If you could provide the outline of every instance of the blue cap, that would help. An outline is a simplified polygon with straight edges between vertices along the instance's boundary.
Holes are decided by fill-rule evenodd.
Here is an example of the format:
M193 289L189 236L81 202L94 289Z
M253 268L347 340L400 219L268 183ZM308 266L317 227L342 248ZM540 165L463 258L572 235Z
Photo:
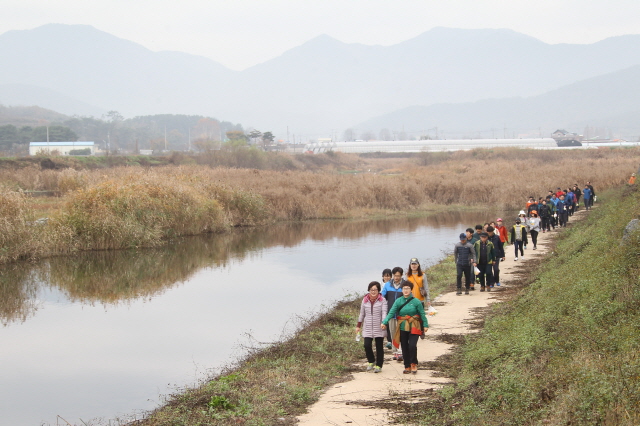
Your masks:
M465 233L461 233L459 237L461 241L462 240L467 239L467 235Z

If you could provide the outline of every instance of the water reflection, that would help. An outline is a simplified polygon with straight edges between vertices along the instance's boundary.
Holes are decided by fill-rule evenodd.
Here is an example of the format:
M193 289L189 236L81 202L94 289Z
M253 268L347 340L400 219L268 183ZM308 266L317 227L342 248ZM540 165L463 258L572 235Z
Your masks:
M72 256L52 258L33 264L24 263L10 266L0 271L0 321L6 326L13 322L23 322L36 313L39 306L38 297L46 287L59 289L71 302L112 304L125 303L133 299L148 298L160 294L166 289L184 282L205 267L225 267L231 259L243 260L252 254L271 247L295 247L305 240L322 241L337 239L355 240L374 234L386 235L397 232L413 232L420 227L426 226L438 228L463 223L473 224L478 218L478 213L462 212L450 212L427 217L406 218L370 221L326 221L280 224L264 228L252 228L238 229L228 233L185 238L178 240L163 248L121 251L82 252Z

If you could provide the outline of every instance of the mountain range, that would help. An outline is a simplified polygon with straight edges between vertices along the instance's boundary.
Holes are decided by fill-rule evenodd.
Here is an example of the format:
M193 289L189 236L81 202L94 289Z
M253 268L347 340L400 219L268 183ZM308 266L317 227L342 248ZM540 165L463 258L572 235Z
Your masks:
M636 117L630 94L639 86L632 76L626 81L632 90L621 89L611 102L631 108L612 111L599 96L611 96L612 90L602 85L622 83L615 78L618 71L624 76L635 74L640 63L640 35L613 37L588 45L563 44L551 45L511 30L497 29L472 30L435 28L407 41L391 46L372 46L344 43L327 36L319 36L270 60L241 71L231 70L208 58L177 52L154 52L133 42L118 38L89 26L50 24L30 30L10 31L0 35L0 54L8 65L0 68L0 104L36 104L68 114L95 115L114 109L127 116L167 113L213 116L265 131L271 130L283 139L287 126L292 133L308 137L327 136L348 127L371 130L418 122L416 129L436 125L453 129L482 129L498 126L537 128L541 126L565 127L597 118ZM585 103L592 105L573 111L565 110ZM578 96L578 102L566 102L566 96ZM204 44L225 40L202 40ZM526 118L516 111L527 112Z

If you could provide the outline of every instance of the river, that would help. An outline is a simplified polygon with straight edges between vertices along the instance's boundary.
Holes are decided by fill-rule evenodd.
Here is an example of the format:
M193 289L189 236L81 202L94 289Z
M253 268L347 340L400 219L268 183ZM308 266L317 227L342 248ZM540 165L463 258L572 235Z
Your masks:
M161 404L163 396L181 387L192 385L242 357L245 346L274 340L296 328L296 317L310 315L348 294L365 293L368 282L380 279L382 268L407 267L411 257L418 257L425 266L434 263L454 247L458 234L481 219L479 213L445 213L430 217L369 221L328 221L273 225L265 228L239 229L225 234L183 238L161 249L91 252L2 267L0 274L0 362L0 426L65 424L58 416L75 425L101 418L105 424L114 419L130 419Z

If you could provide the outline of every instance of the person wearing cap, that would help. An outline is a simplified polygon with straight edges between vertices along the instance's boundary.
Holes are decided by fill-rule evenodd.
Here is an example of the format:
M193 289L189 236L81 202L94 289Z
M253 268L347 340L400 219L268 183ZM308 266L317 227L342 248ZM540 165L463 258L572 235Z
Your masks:
M503 225L503 221L502 218L498 218L496 221L495 233L496 231L500 237L501 242L504 244L508 244L508 233L507 228Z
M387 324L393 319L396 319L398 325L393 335L393 345L397 348L401 346L405 369L402 374L416 374L418 365L417 352L417 343L419 338L428 331L428 321L426 317L423 304L413 296L413 283L404 280L402 288L402 292L403 296L396 301L381 324L381 328L385 329Z
M634 173L633 172L629 180L628 184L630 185L634 185L636 180L636 174Z
M533 250L537 250L537 237L540 230L540 225L541 221L536 210L531 211L531 217L529 217L527 221L527 225L528 231L531 236L531 238L533 245Z
M473 265L479 269L478 277L480 281L481 288L480 291L482 292L486 290L489 291L493 285L493 265L496 258L495 249L492 242L488 241L489 237L489 233L483 232L480 235L480 240L474 244L474 249L476 256L476 263Z
M527 233L526 226L522 224L520 219L518 218L515 223L511 230L511 241L514 245L515 255L514 260L517 261L518 259L518 249L522 257L524 256L523 245L527 244Z
M456 265L457 275L457 287L456 295L462 295L462 276L464 273L465 281L465 294L469 294L472 276L471 272L472 266L475 261L475 252L473 246L468 242L466 233L461 233L459 236L460 241L454 245L454 261Z
M558 199L560 198L560 195L564 195L564 191L559 187L558 187L555 194Z
M499 281L499 275L500 271L499 266L500 261L504 261L505 257L504 246L499 235L495 231L497 230L491 226L487 229L489 237L488 240L493 244L495 252L495 260L492 266L493 279L493 283L498 286L501 285Z
M384 285L381 294L387 301L388 308L387 311L390 311L392 306L398 299L402 298L402 287L405 282L403 278L404 270L400 267L394 267L390 272L392 279ZM388 324L389 326L387 330L387 338L388 342L392 342L392 337L396 330L397 324L395 319L391 319ZM392 355L394 360L402 361L402 354L399 348L392 346Z
M524 210L520 210L520 211L517 218L523 223L526 221L526 214Z
M414 297L421 301L427 307L431 305L427 277L425 273L421 269L419 262L417 258L412 258L408 268L406 280L414 284L412 289Z

